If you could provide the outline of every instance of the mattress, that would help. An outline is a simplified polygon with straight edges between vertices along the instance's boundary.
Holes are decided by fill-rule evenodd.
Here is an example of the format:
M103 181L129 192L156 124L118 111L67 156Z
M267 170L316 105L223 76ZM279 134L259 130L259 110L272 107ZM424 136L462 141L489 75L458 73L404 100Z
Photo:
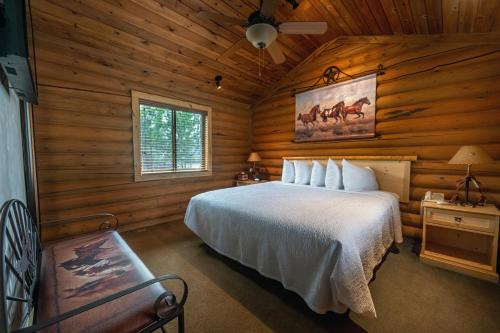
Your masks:
M281 282L284 287L299 294L313 311L321 314L331 311L341 313L349 309L369 317L377 317L368 285L373 275L373 269L380 263L392 241L403 242L398 198L394 194L381 191L359 192L349 192L305 185L288 184L280 182L268 182L260 184L222 189L199 194L191 199L185 215L185 224L208 245L218 252L256 270L263 275Z

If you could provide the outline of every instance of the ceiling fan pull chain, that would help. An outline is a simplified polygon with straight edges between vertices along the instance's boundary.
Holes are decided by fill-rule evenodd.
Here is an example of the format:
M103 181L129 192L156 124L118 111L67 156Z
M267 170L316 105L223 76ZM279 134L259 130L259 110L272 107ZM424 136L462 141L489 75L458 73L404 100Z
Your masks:
M258 51L258 65L259 77L261 77L261 56L262 48L259 48Z
M262 49L259 49L257 54L258 56L258 62L257 62L259 66L259 77L262 75L260 71L260 50Z

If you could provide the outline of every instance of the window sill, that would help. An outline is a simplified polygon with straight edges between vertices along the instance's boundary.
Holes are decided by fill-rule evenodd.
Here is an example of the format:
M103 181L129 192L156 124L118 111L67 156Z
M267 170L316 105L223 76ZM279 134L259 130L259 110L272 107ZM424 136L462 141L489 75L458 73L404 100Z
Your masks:
M135 175L135 182L159 180L174 179L190 178L201 177L212 176L212 170L206 171L193 171L171 172L160 173L138 174Z

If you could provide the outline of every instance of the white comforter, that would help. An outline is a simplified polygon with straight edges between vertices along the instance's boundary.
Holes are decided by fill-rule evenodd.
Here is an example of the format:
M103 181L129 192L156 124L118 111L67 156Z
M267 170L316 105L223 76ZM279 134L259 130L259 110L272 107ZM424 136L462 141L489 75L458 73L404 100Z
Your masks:
M369 192L350 192L276 182L268 183L217 190L197 195L191 199L185 217L185 224L207 244L218 252L258 271L263 275L279 281L288 289L297 292L314 312L323 313L328 311L345 312L346 308L370 317L377 317L368 285L375 267L380 261L393 240L402 242L401 224L398 199L393 194L379 191Z

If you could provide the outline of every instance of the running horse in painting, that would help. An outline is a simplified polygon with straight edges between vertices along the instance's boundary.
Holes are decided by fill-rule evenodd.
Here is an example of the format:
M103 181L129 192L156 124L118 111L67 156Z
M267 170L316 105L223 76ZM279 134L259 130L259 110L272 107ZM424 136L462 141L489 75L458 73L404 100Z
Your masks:
M323 110L320 115L322 118L323 122L327 122L328 118L333 118L335 119L335 123L338 123L342 118L341 114L342 114L344 107L345 109L345 105L344 101L341 101L335 105L331 108Z
M351 105L343 108L342 112L342 116L344 120L345 121L348 115L351 114L355 114L358 116L354 119L356 119L360 118L362 116L364 119L364 113L361 111L364 104L370 105L371 103L367 97L363 97Z
M317 119L317 114L320 113L320 105L318 104L313 107L307 114L303 114L299 113L297 120L301 120L303 124L304 127L308 128L308 124L310 123L314 126L316 125Z

